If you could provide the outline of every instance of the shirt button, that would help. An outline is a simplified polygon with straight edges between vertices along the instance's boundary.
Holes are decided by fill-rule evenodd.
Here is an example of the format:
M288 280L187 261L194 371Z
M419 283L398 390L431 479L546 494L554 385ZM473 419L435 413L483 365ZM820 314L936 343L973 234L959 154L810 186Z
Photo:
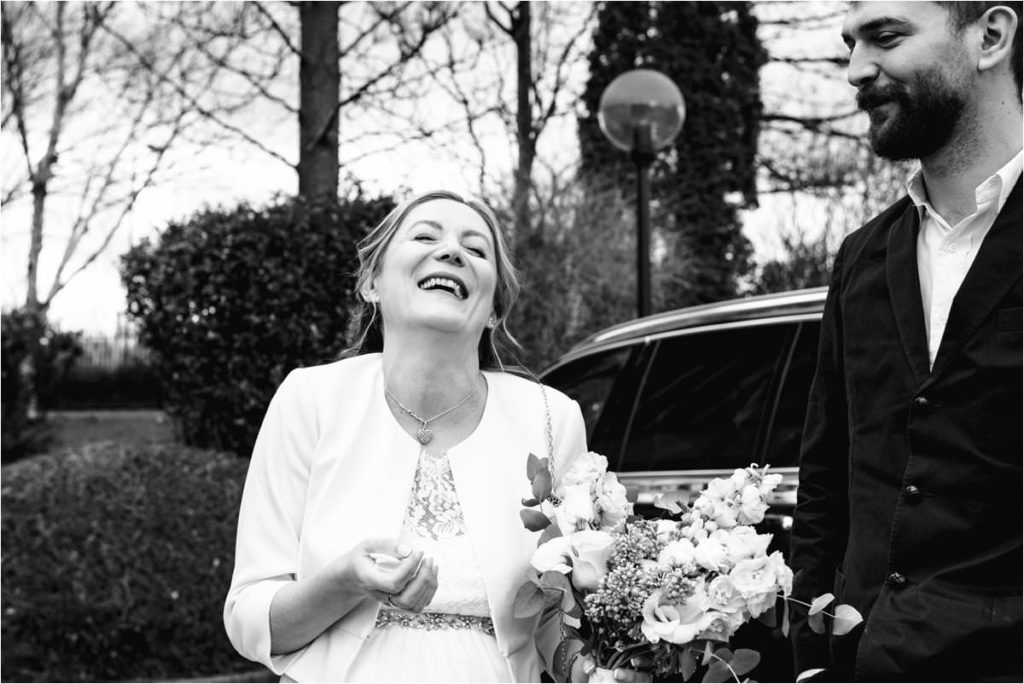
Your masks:
M905 500L912 503L920 500L922 493L920 489L914 485L909 485L904 488L902 493Z
M905 576L898 572L892 572L887 578L887 583L890 587L897 588L903 587L907 581Z
M928 407L930 404L930 402L926 396L920 395L913 398L913 404L918 407Z

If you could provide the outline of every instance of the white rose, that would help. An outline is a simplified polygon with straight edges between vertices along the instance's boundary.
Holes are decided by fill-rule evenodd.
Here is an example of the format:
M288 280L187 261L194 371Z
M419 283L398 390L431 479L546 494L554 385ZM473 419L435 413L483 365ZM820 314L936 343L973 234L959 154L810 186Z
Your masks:
M739 526L727 531L716 532L720 541L726 548L727 561L731 567L741 560L766 555L768 547L772 539L771 534L758 534L753 527L745 526Z
M671 539L680 525L675 520L665 519L658 519L656 523L656 534L659 541L664 543Z
M735 586L731 578L727 575L718 575L708 583L707 588L708 604L711 609L728 614L741 613L747 606L747 600Z
M607 566L608 560L613 550L614 540L610 533L598 530L583 530L569 535L572 557L572 580L575 588L592 591L597 589L600 581L607 573Z
M746 598L748 610L755 617L774 605L777 595L781 592L786 595L791 591L792 581L792 572L785 563L781 553L777 551L768 556L763 556L740 561L729 575L738 591Z
M726 566L726 551L725 547L716 535L712 535L702 540L695 546L694 559L697 565L709 570L718 572L723 570Z
M710 624L696 636L701 639L706 639L723 642L728 642L735 633L739 627L745 623L746 619L742 612L725 613L712 610L707 612L710 619Z
M561 536L550 540L539 546L532 555L530 560L531 566L541 573L553 570L566 574L572 570L571 541L568 537Z
M741 493L741 497L737 519L740 524L745 525L750 525L760 523L763 519L768 507L761 490L759 487L751 484L744 487Z
M695 547L688 539L680 539L668 543L660 552L658 556L658 564L664 567L675 568L679 568L685 573L691 573L695 568Z
M645 602L642 610L643 620L640 630L648 640L654 643L662 640L679 645L688 643L694 640L700 632L709 627L714 618L705 612L706 596L699 590L682 604L675 605L662 603L663 592L657 589Z
M735 527L737 523L736 510L730 501L719 501L714 504L713 509L708 516L719 528L729 529Z
M762 494L766 497L782 482L782 475L773 473L774 474L769 474L763 477L760 487Z
M555 515L564 534L584 528L591 523L596 522L597 512L595 508L590 486L586 484L566 486L561 496L562 502Z
M598 483L596 494L596 504L600 514L600 523L602 527L611 527L624 520L633 508L626 497L626 488L620 483L614 473L606 473Z
M589 452L574 458L565 471L558 479L555 489L555 495L562 499L564 488L583 484L590 485L598 481L607 470L608 463L607 458L594 452Z

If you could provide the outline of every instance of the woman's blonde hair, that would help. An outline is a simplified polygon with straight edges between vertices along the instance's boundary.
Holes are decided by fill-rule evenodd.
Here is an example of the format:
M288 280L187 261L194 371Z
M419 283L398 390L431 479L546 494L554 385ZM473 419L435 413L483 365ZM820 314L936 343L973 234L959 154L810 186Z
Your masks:
M348 356L382 351L384 334L381 316L376 301L367 301L363 294L369 290L373 280L379 273L384 254L393 237L407 216L415 207L434 200L452 200L473 209L484 221L491 233L494 242L497 274L493 306L496 322L494 328L485 328L478 346L480 368L504 370L509 363L515 363L516 352L521 348L507 328L508 314L519 293L520 287L517 272L512 262L506 241L493 211L480 201L463 197L451 191L439 190L416 195L393 209L358 245L359 266L356 275L357 308L351 324L350 340L355 340L342 356Z

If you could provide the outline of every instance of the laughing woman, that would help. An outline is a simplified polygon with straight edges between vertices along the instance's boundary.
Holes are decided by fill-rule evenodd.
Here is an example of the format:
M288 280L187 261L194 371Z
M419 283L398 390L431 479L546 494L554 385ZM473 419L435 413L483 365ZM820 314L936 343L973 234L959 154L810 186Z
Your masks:
M255 445L240 509L234 574L223 614L228 635L240 654L266 665L286 681L539 681L542 668L565 680L565 663L550 663L560 637L557 619L515 619L511 607L537 539L520 521L521 499L531 497L525 468L527 454L548 455L556 468L587 448L579 406L560 392L503 371L498 351L514 343L505 326L518 286L502 235L489 208L451 193L435 192L416 197L394 210L360 245L361 335L351 356L335 363L292 371L272 400Z

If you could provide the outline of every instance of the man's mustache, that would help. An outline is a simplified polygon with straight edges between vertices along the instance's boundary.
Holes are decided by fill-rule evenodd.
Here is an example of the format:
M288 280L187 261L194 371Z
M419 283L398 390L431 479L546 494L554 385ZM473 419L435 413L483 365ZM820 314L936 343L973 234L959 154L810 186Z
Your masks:
M881 86L873 87L865 87L858 91L856 95L856 102L859 109L864 110L868 110L892 101L897 101L902 102L905 98L905 94L901 88L893 83Z

